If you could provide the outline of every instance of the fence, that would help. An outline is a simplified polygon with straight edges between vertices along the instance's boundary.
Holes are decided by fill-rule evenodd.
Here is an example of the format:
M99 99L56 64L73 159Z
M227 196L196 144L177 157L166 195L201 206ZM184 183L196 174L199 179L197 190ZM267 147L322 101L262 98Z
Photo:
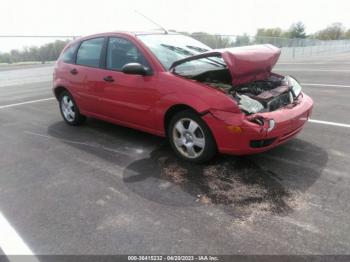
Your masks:
M259 37L244 35L239 36L235 35L216 35L201 33L196 33L189 35L213 48L222 48L258 44L272 44L282 49L281 59L295 59L309 57L315 57L325 55L331 55L337 53L350 52L350 40L337 40L323 41L315 39L294 39L275 37ZM0 64L38 61L42 63L45 62L55 60L66 43L77 36L0 36Z
M243 35L239 36L233 35L218 35L198 34L194 34L191 36L205 43L213 48L220 48L241 46L259 44L271 44L282 49L281 58L293 59L316 56L329 55L336 54L334 53L350 52L350 39L344 40L331 40L325 41L314 39L295 39L275 37L259 37Z

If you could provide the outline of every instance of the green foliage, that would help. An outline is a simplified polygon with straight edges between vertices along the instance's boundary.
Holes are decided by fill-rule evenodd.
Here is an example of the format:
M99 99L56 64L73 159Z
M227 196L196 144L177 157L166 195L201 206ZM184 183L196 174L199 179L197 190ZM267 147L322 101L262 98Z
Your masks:
M41 61L41 62L57 60L58 57L64 47L70 40L62 41L57 39L55 42L49 43L44 45L40 47L34 47L25 48L21 51L17 50L12 50L8 53L0 53L0 63L12 63L32 61Z
M345 32L344 37L346 39L350 39L350 29L349 29Z
M246 34L242 34L244 35L237 36L234 44L236 46L242 46L249 45L251 41L250 42L250 37Z
M257 39L266 38L277 38L275 37L282 38L305 38L306 36L305 30L305 26L302 22L298 22L293 24L292 24L288 31L283 31L280 27L272 28L260 28L257 30L256 37Z
M293 23L289 29L286 33L286 36L288 36L288 38L306 38L305 27L305 25L301 22L300 21L296 23Z
M259 28L257 31L256 36L257 38L262 37L282 37L283 32L281 28L275 27L277 28Z
M314 38L322 40L337 40L347 38L347 33L349 30L346 33L344 26L340 23L333 23L324 29L317 32L314 36Z
M300 21L292 24L288 31L284 31L279 28L258 28L256 35L256 42L258 43L266 41L266 38L281 38L300 39L307 38L323 40L333 40L346 39L350 39L350 29L346 30L341 23L334 23L326 27L326 28L315 33L307 36L305 30L305 25Z
M212 48L224 48L228 47L233 46L233 43L230 37L229 36L215 35L210 34L203 32L197 32L190 34L190 36L207 45Z
M270 28L259 28L253 40L246 34L235 36L227 36L214 34L210 34L205 32L196 32L192 33L184 32L178 32L179 33L190 36L213 48L223 48L235 46L242 46L252 44L260 44L270 43L279 46L287 46L292 42L294 46L296 41L300 41L296 38L310 38L314 39L327 40L350 39L350 29L346 30L341 23L334 23L312 35L307 36L305 32L305 26L301 21L296 23L292 24L288 31L283 31L280 27ZM58 40L39 47L28 47L21 50L12 50L7 53L0 53L0 63L12 63L32 61L39 61L43 62L56 60L64 47L69 41L69 40L64 41ZM175 30L168 30L172 32L176 32Z

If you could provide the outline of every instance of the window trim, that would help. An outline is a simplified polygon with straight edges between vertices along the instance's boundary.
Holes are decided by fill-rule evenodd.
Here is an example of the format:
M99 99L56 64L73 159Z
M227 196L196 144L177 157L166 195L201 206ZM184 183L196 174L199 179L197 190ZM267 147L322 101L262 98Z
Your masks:
M120 38L130 42L131 43L137 48L138 52L140 52L143 56L144 58L147 62L149 66L149 69L150 75L153 75L154 70L151 63L150 63L148 58L146 57L144 53L134 42L127 38L122 36L116 35L110 35L106 37L105 49L102 50L104 51L103 56L100 57L103 58L102 65L104 67L100 67L105 70L123 73L122 70L112 69L107 68L107 59L109 42L110 38Z
M83 66L85 67L101 69L103 67L101 67L103 55L105 50L104 51L105 44L106 46L106 41L107 37L105 36L96 36L98 37L94 37L81 40L79 44L77 49L76 50L74 57L74 64L79 66ZM78 52L83 42L96 39L100 39L99 38L103 39L102 48L100 52L100 54L99 65L97 67L93 66L86 65L80 64L77 63L77 58Z

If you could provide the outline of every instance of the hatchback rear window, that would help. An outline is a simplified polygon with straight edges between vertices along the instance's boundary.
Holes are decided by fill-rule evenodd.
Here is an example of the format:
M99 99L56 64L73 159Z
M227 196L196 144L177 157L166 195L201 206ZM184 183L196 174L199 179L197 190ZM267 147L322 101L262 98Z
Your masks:
M77 57L76 64L81 65L93 67L99 67L100 61L101 52L103 47L104 42L104 38L96 38L92 39L86 40L82 42L77 53Z

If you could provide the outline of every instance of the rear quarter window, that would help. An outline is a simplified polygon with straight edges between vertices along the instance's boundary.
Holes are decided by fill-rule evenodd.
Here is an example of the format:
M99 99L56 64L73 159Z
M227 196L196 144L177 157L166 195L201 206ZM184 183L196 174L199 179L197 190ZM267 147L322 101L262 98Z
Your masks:
M78 46L78 43L76 43L71 45L63 51L58 60L66 63L70 63L73 64L75 59L75 53Z

